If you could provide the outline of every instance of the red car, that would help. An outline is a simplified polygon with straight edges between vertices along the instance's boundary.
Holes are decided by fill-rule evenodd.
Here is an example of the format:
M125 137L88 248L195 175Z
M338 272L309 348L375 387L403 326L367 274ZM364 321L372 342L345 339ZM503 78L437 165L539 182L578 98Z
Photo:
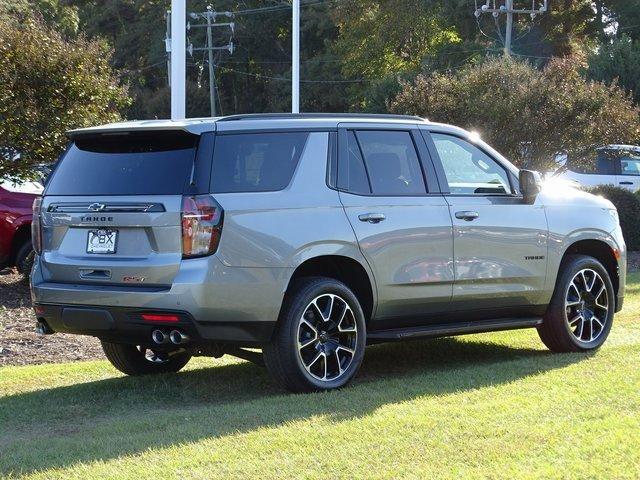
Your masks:
M10 266L16 266L19 272L28 275L33 256L32 252L31 235L32 206L34 199L42 193L43 187L38 182L26 182L18 184L8 181L0 183L0 269Z

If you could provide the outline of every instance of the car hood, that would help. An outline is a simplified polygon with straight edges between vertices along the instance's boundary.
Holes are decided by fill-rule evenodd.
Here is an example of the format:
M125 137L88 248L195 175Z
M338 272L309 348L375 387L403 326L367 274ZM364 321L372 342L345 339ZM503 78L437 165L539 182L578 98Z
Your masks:
M542 204L547 205L565 205L589 207L596 207L604 209L616 209L611 201L601 196L592 194L576 187L572 182L565 181L561 179L553 179L543 182L542 189L538 197Z

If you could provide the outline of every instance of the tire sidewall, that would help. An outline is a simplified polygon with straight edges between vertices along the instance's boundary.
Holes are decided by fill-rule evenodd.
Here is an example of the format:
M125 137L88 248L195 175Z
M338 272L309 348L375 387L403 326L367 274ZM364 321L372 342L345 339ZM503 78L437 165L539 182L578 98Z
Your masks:
M355 375L359 369L363 360L366 343L366 326L362 309L357 298L346 285L338 281L329 279L318 279L307 287L302 289L294 299L287 313L286 326L285 332L289 358L295 364L300 379L307 383L315 390L329 390L339 388L347 384ZM338 378L330 381L321 381L309 374L303 364L297 348L298 334L298 323L309 304L317 297L324 294L335 294L347 302L353 313L357 326L358 332L355 355L345 373Z
M568 265L563 273L562 280L562 287L560 291L560 296L557 300L561 310L561 317L563 322L563 326L569 340L580 350L592 350L601 346L606 340L610 332L612 326L615 310L615 295L612 282L608 273L602 264L595 259L590 257L580 257ZM610 306L607 315L604 330L597 338L589 342L584 342L577 339L573 334L569 326L566 312L565 303L570 285L572 280L577 273L584 269L591 269L597 272L604 281Z

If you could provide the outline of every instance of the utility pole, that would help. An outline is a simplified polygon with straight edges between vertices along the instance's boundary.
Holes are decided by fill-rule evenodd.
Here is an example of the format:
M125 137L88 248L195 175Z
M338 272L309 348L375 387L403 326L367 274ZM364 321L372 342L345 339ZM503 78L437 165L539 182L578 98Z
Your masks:
M514 0L504 0L504 4L498 6L498 0L487 0L484 4L479 7L476 0L474 15L478 18L485 13L491 13L496 20L502 14L506 15L506 27L504 45L504 56L510 56L512 52L512 40L513 20L515 14L530 14L532 21L537 15L545 13L548 9L548 0L544 0L542 5L538 7L536 6L539 2L536 0L531 0L531 8L514 8Z
M292 113L299 113L300 95L300 0L293 0L292 7Z
M234 51L233 36L235 29L235 22L216 23L217 16L224 16L230 19L234 18L232 12L217 12L213 10L212 6L208 6L206 12L198 13L190 13L189 15L193 20L204 19L207 23L191 25L189 22L186 27L189 31L194 28L206 28L206 40L205 47L200 47L194 48L191 43L187 49L192 56L194 51L206 51L208 55L209 88L210 100L210 110L212 118L217 116L216 101L216 89L214 51L227 51L232 55ZM229 28L231 32L231 37L226 45L218 46L214 46L213 41L213 29L219 27Z

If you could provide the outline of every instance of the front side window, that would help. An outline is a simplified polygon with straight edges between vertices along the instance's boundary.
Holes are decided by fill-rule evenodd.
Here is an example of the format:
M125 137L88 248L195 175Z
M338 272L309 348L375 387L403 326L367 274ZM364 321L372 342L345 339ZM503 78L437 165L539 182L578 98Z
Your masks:
M640 155L625 155L620 158L621 172L622 175L627 175L640 176Z
M497 162L473 144L455 136L437 133L432 133L431 135L442 164L450 192L454 194L478 195L507 194L512 193L506 170Z
M406 131L361 130L361 131L347 131L347 141L346 158L340 160L340 187L352 193L371 194L378 196L393 196L420 195L426 192L424 180L417 153L410 133Z
M286 188L289 184L300 158L308 137L308 133L302 132L282 132L278 133L259 133L220 135L216 138L213 160L211 188L212 193L278 191Z

